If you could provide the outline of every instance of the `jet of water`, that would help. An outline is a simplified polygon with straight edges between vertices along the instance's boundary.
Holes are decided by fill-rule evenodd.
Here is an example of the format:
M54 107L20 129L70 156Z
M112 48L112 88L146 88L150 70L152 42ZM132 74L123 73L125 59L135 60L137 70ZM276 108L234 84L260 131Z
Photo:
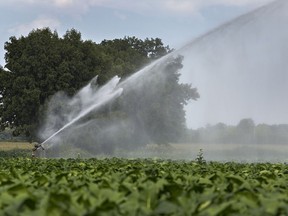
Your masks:
M76 98L80 98L81 107L82 105L80 112L75 115L71 120L57 131L54 133L44 141L40 144L43 145L54 137L56 136L64 130L88 114L92 111L98 109L105 104L121 95L123 89L122 88L118 88L116 89L117 84L119 83L120 79L119 77L115 76L115 77L111 79L108 83L95 92L93 90L93 84L97 78L97 77L93 78L91 82L81 90L79 92L74 98L74 100L72 100L71 104L75 103Z

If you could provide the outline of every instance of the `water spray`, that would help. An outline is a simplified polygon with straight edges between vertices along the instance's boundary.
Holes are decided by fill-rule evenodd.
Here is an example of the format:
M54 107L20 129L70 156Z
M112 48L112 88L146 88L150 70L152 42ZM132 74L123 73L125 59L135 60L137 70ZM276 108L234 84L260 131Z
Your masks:
M91 97L90 99L92 103L88 103L86 108L76 115L73 119L58 130L40 144L39 145L44 151L43 145L59 134L63 131L68 128L76 122L90 113L98 109L109 102L110 101L118 97L122 94L123 89L121 88L116 88L116 87L120 80L121 79L117 76L112 79L105 85L97 91L97 94L93 95L91 95L92 99ZM83 90L88 89L86 88L90 88L93 86L91 84L95 83L95 79L98 79L95 76L89 84L82 89ZM79 93L82 94L81 90Z

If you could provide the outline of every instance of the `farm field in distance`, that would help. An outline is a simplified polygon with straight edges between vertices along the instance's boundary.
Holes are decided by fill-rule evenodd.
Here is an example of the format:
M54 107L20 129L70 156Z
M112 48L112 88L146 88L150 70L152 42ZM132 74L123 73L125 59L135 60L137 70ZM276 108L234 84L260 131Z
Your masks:
M0 160L1 158L5 158L26 157L31 157L32 152L33 144L32 144L28 142L22 142L4 141L0 141Z
M288 145L274 144L220 144L190 143L181 143L177 144L170 144L168 147L163 146L149 145L146 148L129 152L124 152L116 153L116 157L133 158L160 158L164 159L185 160L194 160L197 156L201 148L203 150L204 156L207 161L229 162L229 161L245 163L264 162L277 163L282 162L280 163L288 162Z
M7 151L16 149L27 150L29 149L30 151L33 147L33 145L31 143L27 142L16 142L4 141L0 141L0 151Z
M3 215L288 215L288 168L286 164L258 163L241 163L229 162L225 163L213 162L207 162L199 156L193 161L143 159L122 159L118 158L102 159L41 159L19 158L0 158L0 210Z

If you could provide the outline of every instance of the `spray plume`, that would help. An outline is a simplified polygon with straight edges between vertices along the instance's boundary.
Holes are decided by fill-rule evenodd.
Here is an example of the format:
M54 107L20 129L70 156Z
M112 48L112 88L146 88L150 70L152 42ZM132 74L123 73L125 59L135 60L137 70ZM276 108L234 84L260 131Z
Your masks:
M60 92L52 100L49 106L47 120L40 133L45 141L41 143L50 151L52 156L69 156L66 149L73 149L78 153L84 150L92 156L100 152L109 153L113 146L121 146L120 142L127 142L126 134L133 134L134 138L128 144L133 146L133 142L149 142L148 130L151 125L145 125L145 121L139 117L139 109L145 110L145 104L149 104L151 97L160 94L166 80L166 66L171 59L179 55L184 56L183 68L181 72L181 80L192 84L198 88L201 96L199 101L186 106L188 126L198 128L208 124L223 122L227 124L236 123L241 119L249 117L260 123L288 123L288 117L285 113L288 108L287 96L288 88L288 78L287 74L288 68L288 48L287 44L288 32L286 25L288 21L288 3L284 0L278 0L237 18L193 40L181 48L152 63L121 82L119 78L115 77L100 89L95 85L96 77L77 94L72 98L68 98ZM104 111L115 105L126 110L129 116L119 116L107 117ZM55 104L59 104L60 100L63 108L60 113L55 112ZM132 107L139 100L143 101L139 107ZM136 97L131 96L131 92L135 93ZM93 119L92 115L99 116ZM213 159L213 155L209 156Z

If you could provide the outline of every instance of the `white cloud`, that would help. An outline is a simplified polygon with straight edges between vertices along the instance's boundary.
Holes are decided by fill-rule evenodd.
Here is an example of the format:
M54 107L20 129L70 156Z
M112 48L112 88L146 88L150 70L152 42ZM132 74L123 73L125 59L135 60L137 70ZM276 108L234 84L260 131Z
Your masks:
M124 14L119 12L120 11L115 11L114 13L114 17L115 16L121 20L127 20L128 16L127 18L127 15Z
M165 9L165 10L177 12L192 12L196 11L199 7L199 3L197 1L181 0L180 1L174 0L169 0L162 3L164 3L163 5Z
M164 10L172 12L181 13L196 13L203 8L211 6L221 5L222 6L249 6L253 7L257 6L262 5L268 2L270 2L273 0L167 0L163 0L163 4ZM162 0L157 0L160 1Z
M197 12L197 10L201 9L208 6L215 5L241 6L253 6L266 3L273 0L144 0L114 0L74 0L75 4L80 1L82 5L94 6L92 5L99 6L110 7L114 8L132 10L139 11L143 10L144 11L151 11L174 12ZM54 0L57 1L64 1L62 0Z
M238 6L247 5L251 5L266 3L270 1L270 2L273 0L210 0L209 2L213 3L214 4L220 4L233 5L237 5L235 6L240 5Z
M76 3L75 2L74 0L52 0L52 1L56 6L63 7L70 6Z
M214 5L235 6L255 6L266 3L273 0L41 0L43 1L35 0L10 0L9 3L0 3L1 4L17 3L34 5L42 5L65 9L70 10L72 9L74 13L77 12L80 14L88 10L92 7L100 7L113 8L119 10L125 10L143 13L144 12L155 11L167 13L187 14L192 13L196 13L200 10L205 7Z
M60 22L59 20L53 18L45 17L40 17L36 19L29 23L24 23L9 29L9 33L12 33L18 35L26 35L33 29L48 27L49 27L53 30L59 27L61 23Z

